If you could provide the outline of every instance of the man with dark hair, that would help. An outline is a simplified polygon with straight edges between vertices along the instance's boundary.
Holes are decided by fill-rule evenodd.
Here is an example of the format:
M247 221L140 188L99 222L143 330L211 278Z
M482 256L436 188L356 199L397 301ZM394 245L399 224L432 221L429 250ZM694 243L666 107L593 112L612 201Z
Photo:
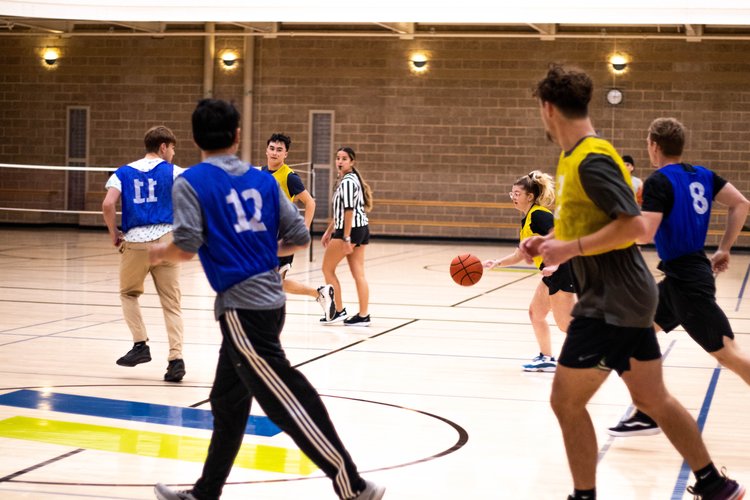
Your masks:
M551 404L561 427L575 490L569 500L595 499L597 454L596 436L586 405L614 369L622 377L638 407L643 408L661 425L671 442L693 470L698 482L688 490L697 492L704 499L738 499L744 494L744 487L721 475L712 462L693 418L667 390L663 382L660 348L652 325L657 303L657 286L634 241L644 235L646 226L633 195L629 174L616 151L608 142L598 137L586 110L594 88L591 79L581 70L553 65L534 90L547 136L562 149L557 170L558 191L554 235L529 237L520 246L529 258L539 255L551 266L571 260L576 280L578 297L553 381Z
M625 166L628 170L631 175L631 179L633 190L636 196L636 199L639 205L642 203L642 198L643 182L640 178L633 175L634 170L635 166L635 162L632 156L628 155L623 155L622 159Z
M172 186L175 178L185 170L171 163L175 153L176 138L171 130L164 126L155 126L147 131L144 138L146 153L144 158L118 168L106 183L107 193L102 205L102 212L112 243L120 250L120 296L124 318L132 334L134 345L130 351L116 361L117 365L131 367L151 361L150 349L147 343L148 337L138 300L143 293L146 276L151 274L163 311L169 344L168 365L163 380L178 383L185 375L185 365L182 358L183 330L180 301L179 266L170 262L150 266L147 251L150 243L171 241L173 212L172 201ZM116 204L122 197L122 232L116 228Z
M647 178L644 189L643 213L647 228L639 243L654 242L661 261L658 267L666 276L659 284L659 302L655 317L656 327L668 332L681 325L693 339L722 365L738 374L746 383L750 384L750 357L737 346L732 329L726 316L716 302L715 274L728 269L731 249L746 220L750 203L733 185L709 169L685 163L681 161L685 142L685 126L674 118L656 118L648 129L647 146L651 163L657 170ZM713 200L729 207L725 230L717 250L710 259L706 255L704 247L710 220ZM655 425L649 416L639 410L609 431L617 436L642 435L644 430Z
M267 141L266 155L268 164L261 169L271 173L279 184L283 192L292 203L297 201L301 202L305 210L304 215L305 226L309 229L313 220L316 204L314 199L304 185L300 177L285 163L291 144L291 139L284 134L274 133ZM335 298L333 285L325 284L316 288L311 287L295 280L287 279L286 275L292 266L294 255L279 257L279 272L283 280L283 288L285 292L300 295L306 295L316 299L323 309L326 321L330 321L336 312L334 299Z
M294 440L301 450L332 480L335 492L342 499L376 500L382 498L385 489L363 479L340 439L316 390L301 372L291 366L279 341L285 317L285 297L277 268L279 255L288 255L309 245L310 235L299 212L282 193L276 181L270 176L241 161L236 155L239 145L239 113L231 103L205 98L199 102L192 116L193 138L201 150L203 162L188 169L174 185L175 229L173 243L154 245L150 251L151 262L188 260L198 254L209 282L216 292L215 317L219 321L223 338L210 399L214 422L213 431L202 475L189 491L175 491L162 484L156 484L155 493L160 500L213 500L219 498L243 440L252 401L255 397L267 416Z

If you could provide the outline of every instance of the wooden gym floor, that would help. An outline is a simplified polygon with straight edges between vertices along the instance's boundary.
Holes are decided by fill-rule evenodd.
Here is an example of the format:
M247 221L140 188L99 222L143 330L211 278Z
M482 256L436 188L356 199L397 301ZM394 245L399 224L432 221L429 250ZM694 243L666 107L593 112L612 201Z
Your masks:
M483 259L499 257L512 250L510 245L374 241L367 249L366 267L371 290L372 327L319 326L320 307L308 297L289 296L283 340L288 356L318 388L344 441L365 477L387 486L387 499L564 499L572 488L559 428L547 402L553 374L521 372L520 365L538 353L526 309L539 276L526 266L488 272L476 286L462 288L452 283L447 270L452 256L470 251ZM133 344L121 314L118 293L118 257L102 231L2 227L0 236L0 496L9 499L151 499L154 482L189 486L199 475L211 427L207 401L221 335L212 315L213 294L196 259L182 266L186 376L182 384L163 383L167 350L160 307L150 280L141 302L149 331L153 361L130 369L114 364ZM741 481L750 484L750 432L746 423L750 407L750 390L736 375L721 368L682 331L660 336L668 387L698 420L716 464ZM630 399L620 379L613 374L588 406L597 430L600 453L598 487L601 499L680 499L693 478L663 435L612 439L604 432L627 412ZM297 450L291 440L275 431L255 404L242 453L223 494L225 499L333 499L331 483ZM718 279L719 301L730 318L740 344L750 350L750 303L744 296L750 257L736 252L729 271ZM289 277L315 285L322 284L320 244L316 242L314 263L299 254ZM345 264L338 268L349 313L357 312L355 287ZM564 334L553 331L553 344L558 351ZM648 249L645 254L655 273L656 255Z

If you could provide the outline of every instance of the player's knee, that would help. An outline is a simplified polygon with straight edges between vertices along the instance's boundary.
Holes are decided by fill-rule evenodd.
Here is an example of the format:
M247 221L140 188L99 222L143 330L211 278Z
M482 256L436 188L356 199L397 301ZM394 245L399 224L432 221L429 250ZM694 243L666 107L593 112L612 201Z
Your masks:
M558 418L564 417L568 414L578 410L586 405L579 405L576 398L568 397L570 395L565 395L559 391L555 391L553 390L550 396L550 405L553 411Z
M528 309L528 313L530 321L533 322L546 321L547 311L540 310L540 309L533 306Z
M733 370L743 363L747 364L747 359L740 355L740 351L735 346L731 339L725 338L724 347L716 351L709 353L722 365Z

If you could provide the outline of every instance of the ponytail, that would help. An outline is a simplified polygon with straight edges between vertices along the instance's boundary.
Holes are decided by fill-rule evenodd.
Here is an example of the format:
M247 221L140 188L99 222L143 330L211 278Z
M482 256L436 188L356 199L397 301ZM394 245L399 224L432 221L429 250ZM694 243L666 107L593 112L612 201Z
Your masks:
M365 182L356 167L352 167L352 170L357 176L363 191L363 203L365 212L370 212L373 207L373 199L372 190L369 184Z
M361 175L354 165L352 165L352 170L358 178L363 194L363 205L365 212L371 211L373 207L373 197L371 188L363 179ZM338 147L337 153L342 151L346 153L352 161L356 161L356 154L352 148L347 146Z
M526 191L533 194L534 202L541 206L548 207L553 206L555 201L554 184L553 178L548 174L544 173L539 170L535 170L520 178L513 184L521 187Z

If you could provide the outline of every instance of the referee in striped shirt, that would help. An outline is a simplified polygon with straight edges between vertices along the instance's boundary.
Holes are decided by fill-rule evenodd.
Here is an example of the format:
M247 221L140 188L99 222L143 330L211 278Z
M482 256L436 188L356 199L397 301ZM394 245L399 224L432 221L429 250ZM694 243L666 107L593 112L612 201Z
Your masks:
M364 270L365 249L369 241L369 232L367 212L372 208L372 196L370 188L363 180L355 166L356 156L352 148L342 146L336 153L336 165L340 179L333 196L333 218L322 238L322 243L325 248L322 269L326 283L334 285L336 313L330 320L322 319L321 323L330 324L343 322L345 326L370 326L369 303L369 289ZM336 267L345 256L356 285L359 304L359 310L356 315L349 317L343 305L340 283L336 275Z

